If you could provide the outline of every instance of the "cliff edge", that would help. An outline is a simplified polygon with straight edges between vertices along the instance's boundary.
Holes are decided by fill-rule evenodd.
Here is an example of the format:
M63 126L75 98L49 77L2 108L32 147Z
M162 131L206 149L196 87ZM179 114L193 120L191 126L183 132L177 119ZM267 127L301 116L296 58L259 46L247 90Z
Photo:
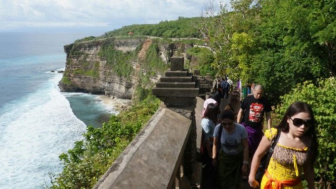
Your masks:
M67 55L66 60L66 65L63 77L59 84L61 91L72 92L85 92L95 94L103 94L109 96L115 96L119 98L131 99L135 88L135 80L136 80L133 67L136 67L137 60L133 56L134 52L141 47L146 38L121 39L109 38L107 39L102 39L76 43L64 46L64 49ZM120 68L125 68L126 71L120 72Z
M154 84L168 68L169 60L173 56L175 51L185 52L185 44L163 42L159 38L153 39L145 37L133 38L97 38L92 40L77 42L64 46L66 54L66 65L63 77L59 84L61 91L72 92L82 92L96 94L101 94L126 99L132 99L138 86L146 89L152 87Z

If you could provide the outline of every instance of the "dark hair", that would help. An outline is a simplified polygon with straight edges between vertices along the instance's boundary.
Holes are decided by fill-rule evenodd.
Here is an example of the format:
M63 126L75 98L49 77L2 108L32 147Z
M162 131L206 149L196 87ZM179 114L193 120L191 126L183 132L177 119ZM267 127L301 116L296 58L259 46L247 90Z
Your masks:
M221 97L219 93L218 94L218 90L216 93L208 95L210 96L208 97L213 99L218 103L216 104L220 104L220 99Z
M203 117L207 118L211 120L216 124L217 122L217 117L219 110L217 105L213 103L209 103L207 106L207 108L205 110Z
M222 111L222 113L220 114L220 118L221 120L226 119L234 120L235 115L234 114L231 110L226 110Z
M292 116L301 112L305 112L309 114L314 124L310 127L309 128L305 134L306 136L310 136L311 138L310 154L312 157L313 162L314 162L317 156L318 150L317 151L318 145L316 135L316 131L317 123L314 116L312 108L306 103L304 102L293 102L287 109L287 110L278 126L276 128L284 132L288 132L289 130L289 125L287 122L288 118L292 117Z
M224 110L231 110L233 113L234 110L233 105L230 103L228 103L224 108Z

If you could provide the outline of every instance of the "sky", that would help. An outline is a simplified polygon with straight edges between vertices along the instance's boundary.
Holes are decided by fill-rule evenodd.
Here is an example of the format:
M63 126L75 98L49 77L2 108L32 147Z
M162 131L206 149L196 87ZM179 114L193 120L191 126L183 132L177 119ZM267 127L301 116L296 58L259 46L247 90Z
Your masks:
M67 29L74 29L83 28L109 31L120 28L124 26L135 24L155 24L167 20L175 20L179 17L197 17L202 16L209 6L213 5L217 6L220 3L226 3L230 0L0 0L0 31L14 31L45 30L58 28Z

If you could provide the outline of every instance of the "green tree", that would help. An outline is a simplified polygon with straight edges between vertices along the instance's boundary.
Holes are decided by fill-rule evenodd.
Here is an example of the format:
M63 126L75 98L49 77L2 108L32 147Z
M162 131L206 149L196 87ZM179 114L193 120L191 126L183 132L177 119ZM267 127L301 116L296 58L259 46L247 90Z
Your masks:
M263 84L266 88L269 97L273 104L278 104L280 96L285 94L291 90L296 84L308 80L315 82L321 77L324 78L335 75L335 60L336 14L336 1L323 1L315 0L311 1L299 0L287 0L283 1L277 0L258 1L244 0L231 0L232 9L229 10L226 6L222 6L220 14L211 16L200 24L200 29L209 39L209 44L215 53L215 60L212 67L222 74L229 74L234 79L242 79L244 83L255 82Z
M283 95L290 91L296 84L308 80L315 82L321 77L325 78L333 75L334 71L332 57L334 57L335 49L326 46L324 45L334 46L335 37L332 32L327 35L324 28L332 27L335 21L322 18L326 16L322 13L328 6L329 14L334 11L335 3L331 1L320 1L288 0L286 1L272 0L267 1L261 1L261 12L260 16L261 20L260 24L254 28L255 34L254 39L256 47L252 58L251 71L253 78L250 80L263 84L268 92L269 97L274 104L279 103L279 96ZM321 25L321 19L325 21Z
M201 18L196 17L194 18L187 18L179 17L179 19L171 21L161 21L160 23L156 24L146 24L134 25L126 26L116 30L109 32L107 32L104 36L104 37L127 36L129 32L133 32L134 36L143 36L143 35L160 37L167 38L183 38L187 37L192 38L197 38L201 37L201 34L195 26L195 22Z
M187 53L190 55L194 56L197 60L198 65L193 65L193 69L195 70L196 69L200 70L201 75L205 75L208 73L213 76L215 76L216 72L211 66L215 58L214 59L214 55L212 51L206 48L198 47L194 47L190 49L188 49Z
M251 77L251 73L248 68L251 63L251 56L254 50L253 43L254 32L252 28L260 22L259 15L259 8L257 8L257 4L253 4L253 0L231 0L232 10L229 12L228 6L221 6L221 11L219 15L210 17L211 19L207 20L199 25L202 31L209 40L209 45L215 53L215 60L212 66L215 69L217 69L219 74L224 75L229 74L231 78L235 80L243 76L244 80Z
M252 49L254 46L254 42L251 36L244 32L240 33L234 33L232 37L232 43L231 47L232 57L231 56L232 61L230 62L234 62L239 64L232 64L229 66L227 70L227 74L231 75L234 78L240 77L241 78L243 82L247 83L250 77L252 77L251 68L250 70L251 64L251 55ZM236 66L238 67L233 67Z

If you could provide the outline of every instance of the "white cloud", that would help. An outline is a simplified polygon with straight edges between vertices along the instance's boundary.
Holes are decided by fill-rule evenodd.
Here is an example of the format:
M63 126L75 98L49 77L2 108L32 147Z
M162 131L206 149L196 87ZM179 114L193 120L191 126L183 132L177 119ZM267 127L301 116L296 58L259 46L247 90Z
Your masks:
M105 27L111 27L114 29L127 25L133 24L156 23L165 20L172 20L176 19L180 16L185 17L191 17L200 16L211 0L9 0L0 0L0 18L1 30L30 27Z

